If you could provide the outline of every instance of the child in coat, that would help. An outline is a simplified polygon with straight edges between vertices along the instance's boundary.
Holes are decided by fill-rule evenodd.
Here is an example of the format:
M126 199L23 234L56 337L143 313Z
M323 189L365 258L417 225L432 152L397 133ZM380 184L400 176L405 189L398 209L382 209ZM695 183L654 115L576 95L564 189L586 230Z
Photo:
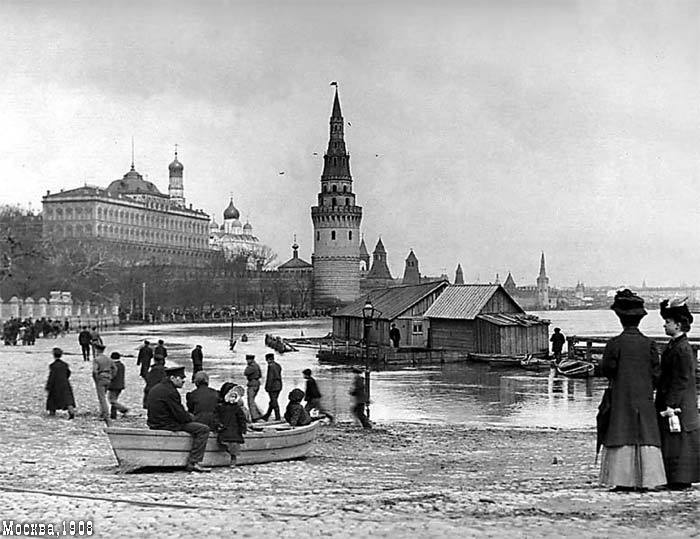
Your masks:
M292 426L301 426L310 424L312 420L309 414L301 404L304 397L304 393L300 388L295 388L288 394L289 401L284 414L285 420Z
M219 392L220 402L214 412L214 420L218 434L217 439L218 443L226 448L231 457L231 466L235 466L237 458L241 451L240 444L246 443L243 436L247 431L247 424L245 414L240 404L242 398L245 392L243 388L230 382L225 382L222 386Z

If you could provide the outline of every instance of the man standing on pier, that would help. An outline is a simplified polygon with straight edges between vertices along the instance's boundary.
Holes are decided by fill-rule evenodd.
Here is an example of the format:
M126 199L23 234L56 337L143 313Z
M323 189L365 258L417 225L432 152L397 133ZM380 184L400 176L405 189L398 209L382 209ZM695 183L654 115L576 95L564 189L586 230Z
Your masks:
M401 335L399 329L397 328L395 323L391 323L391 328L389 332L389 337L392 343L393 348L398 349L399 347Z
M144 344L139 350L137 361L137 366L141 365L140 366L140 375L145 381L147 377L153 355L153 351L150 346L150 342L148 340L144 340Z
M565 342L565 336L561 332L560 328L556 327L553 334L550 339L550 342L552 342L552 351L554 356L555 362L561 361L562 353L563 346Z
M203 357L202 346L198 344L191 352L191 358L193 366L193 371L192 380L194 384L194 378L196 373L203 370Z

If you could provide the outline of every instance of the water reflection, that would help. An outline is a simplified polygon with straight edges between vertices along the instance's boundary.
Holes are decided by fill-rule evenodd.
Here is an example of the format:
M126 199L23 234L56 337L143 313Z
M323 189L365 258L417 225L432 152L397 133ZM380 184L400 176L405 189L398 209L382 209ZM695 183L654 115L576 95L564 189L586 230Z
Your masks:
M373 372L371 387L371 414L373 420L386 422L399 421L455 423L473 425L536 426L567 428L594 427L597 404L606 382L602 379L576 380L559 377L549 371L532 372L515 369L490 368L487 364L448 364L436 367ZM237 326L234 331L239 340L234 354L228 349L229 327L224 324L186 325L122 329L117 337L127 349L136 350L144 338L165 340L169 350L169 360L190 367L190 351L196 343L204 346L205 368L210 374L212 387L217 387L227 379L244 382L245 353L255 354L264 371L264 354L270 351L264 344L264 335L269 333L285 337L322 336L330 331L330 321L323 320L310 322L260 323ZM349 419L350 398L348 394L352 375L347 367L320 365L315 357L316 349L302 348L299 352L276 355L283 369L284 389L280 399L282 405L286 404L286 394L295 387L305 387L301 371L305 368L312 368L324 396L326 406L341 419ZM262 389L258 396L259 405L265 409L268 401ZM243 332L249 336L248 342L242 344L239 337Z

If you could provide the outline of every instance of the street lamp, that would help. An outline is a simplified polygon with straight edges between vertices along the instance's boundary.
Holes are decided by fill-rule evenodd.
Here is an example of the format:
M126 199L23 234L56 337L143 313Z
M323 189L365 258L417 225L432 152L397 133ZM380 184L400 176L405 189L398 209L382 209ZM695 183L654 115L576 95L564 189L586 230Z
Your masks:
M370 414L370 377L369 354L369 336L371 327L374 320L378 318L381 314L380 310L375 309L368 297L365 305L362 309L363 325L364 354L365 364L366 415L369 420Z

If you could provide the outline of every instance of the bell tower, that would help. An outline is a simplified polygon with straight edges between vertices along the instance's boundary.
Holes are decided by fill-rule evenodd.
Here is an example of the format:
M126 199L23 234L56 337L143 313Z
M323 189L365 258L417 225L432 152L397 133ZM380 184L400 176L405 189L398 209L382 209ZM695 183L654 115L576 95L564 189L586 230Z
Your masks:
M183 177L184 166L178 159L177 144L175 148L174 160L169 165L169 195L172 202L176 205L181 206L185 205Z
M350 156L347 152L344 139L344 123L339 100L337 83L330 122L330 135L321 177L321 190L318 195L317 205L310 208L314 232L314 245L312 259L314 275L314 301L316 307L329 307L352 302L360 296L360 226L362 215L362 208L356 205L355 195L352 191L352 180L349 164Z

